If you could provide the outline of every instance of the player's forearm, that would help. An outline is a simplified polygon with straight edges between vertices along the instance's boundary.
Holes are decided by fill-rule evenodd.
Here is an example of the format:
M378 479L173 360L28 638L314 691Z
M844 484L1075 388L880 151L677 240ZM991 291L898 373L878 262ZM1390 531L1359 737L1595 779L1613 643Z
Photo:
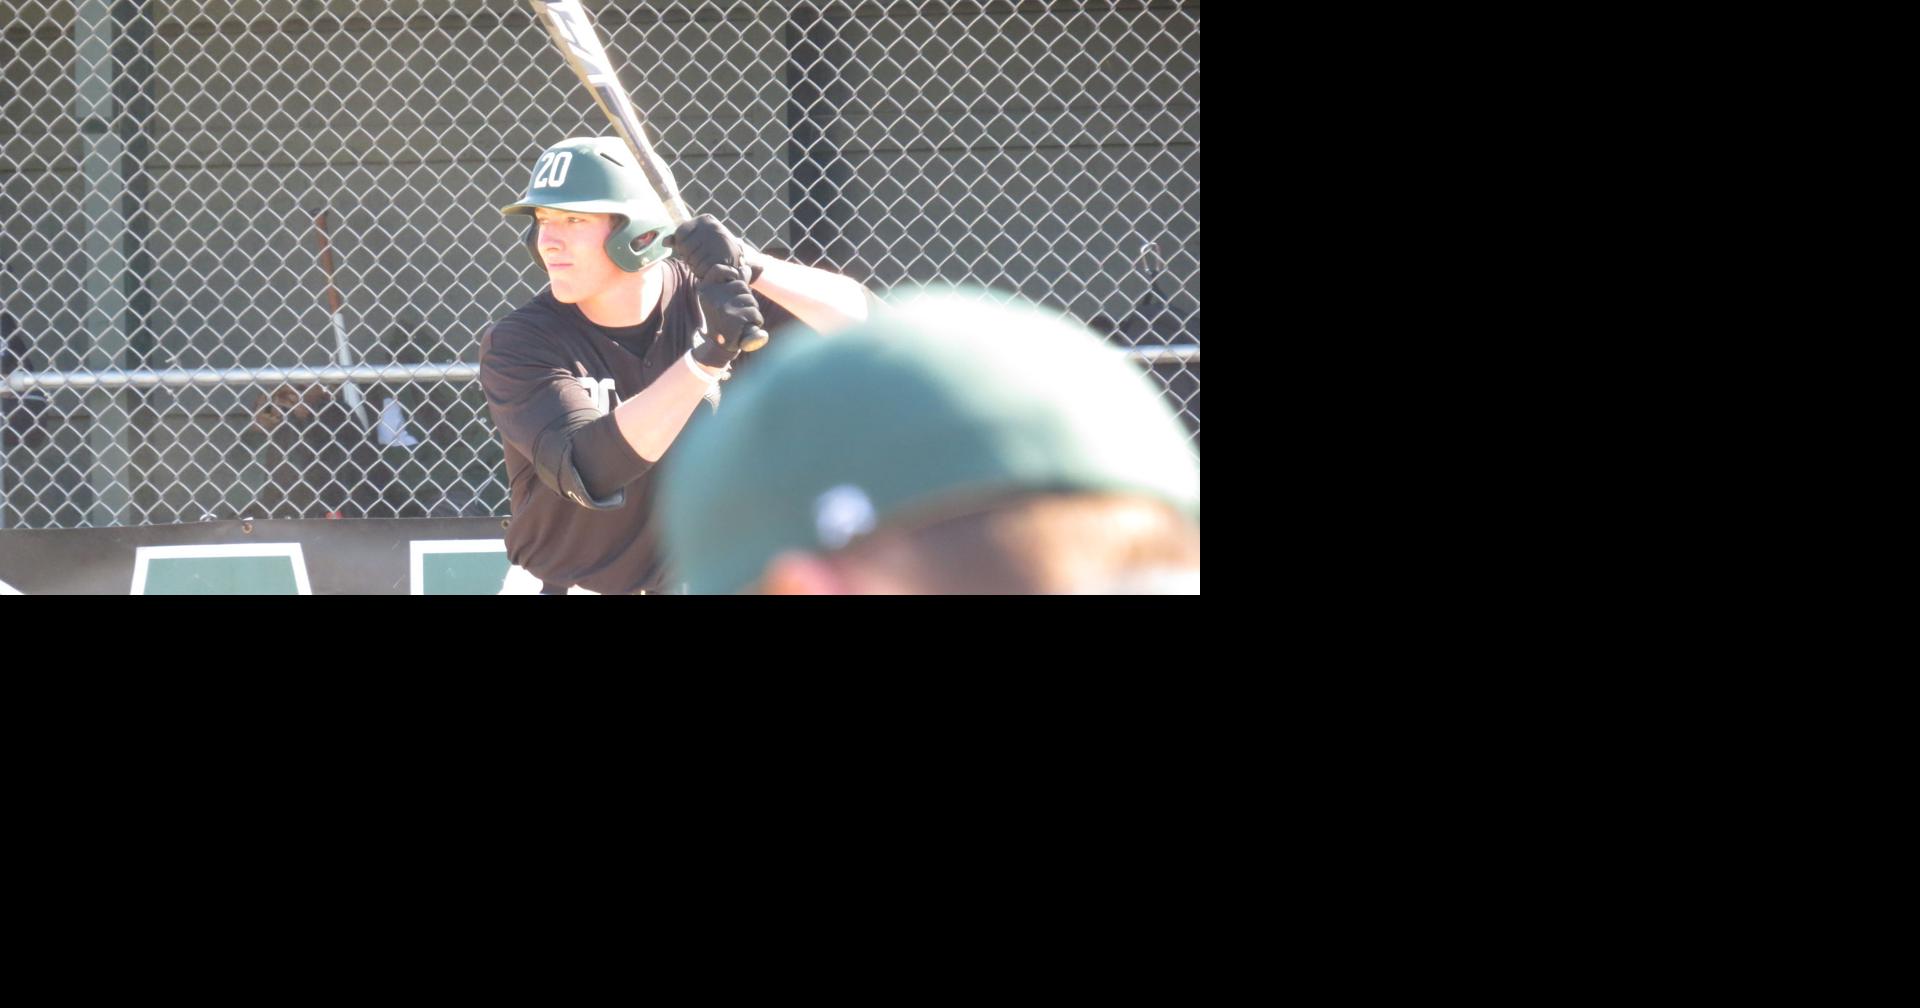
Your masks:
M687 358L683 356L642 391L612 410L616 424L622 436L642 458L649 462L657 462L682 430L710 385L696 377L687 364Z
M823 334L866 319L868 302L865 287L850 278L831 272L763 255L754 262L764 269L752 286L755 292L781 305L803 323Z

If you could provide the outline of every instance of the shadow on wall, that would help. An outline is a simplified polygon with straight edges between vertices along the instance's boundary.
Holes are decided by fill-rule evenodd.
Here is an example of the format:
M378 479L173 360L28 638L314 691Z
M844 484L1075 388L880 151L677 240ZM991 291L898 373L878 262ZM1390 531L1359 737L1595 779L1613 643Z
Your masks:
M4 423L0 425L0 448L9 449L16 446L36 447L44 442L46 435L39 422L49 403L46 393L37 388L24 393L0 392L0 417L4 417ZM9 313L0 311L0 382L14 370L33 371L39 369L29 351L24 331Z

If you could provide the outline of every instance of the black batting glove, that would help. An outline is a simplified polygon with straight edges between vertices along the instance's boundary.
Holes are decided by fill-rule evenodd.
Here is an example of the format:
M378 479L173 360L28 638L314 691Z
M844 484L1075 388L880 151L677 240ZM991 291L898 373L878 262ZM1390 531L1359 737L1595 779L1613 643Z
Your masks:
M739 346L742 336L749 327L762 328L764 320L747 280L733 266L721 264L709 267L696 289L706 322L707 340L691 350L694 361L710 367L726 367L740 352Z
M733 265L744 261L744 249L740 244L712 214L702 214L682 224L662 243L673 249L673 254L688 265L694 277L703 279L714 265ZM748 267L746 278L749 284L757 279L760 272L759 267Z

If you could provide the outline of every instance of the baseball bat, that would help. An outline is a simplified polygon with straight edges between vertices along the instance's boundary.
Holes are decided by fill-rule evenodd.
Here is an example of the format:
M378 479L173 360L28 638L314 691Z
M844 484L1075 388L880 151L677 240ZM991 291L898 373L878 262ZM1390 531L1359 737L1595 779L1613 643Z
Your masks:
M315 224L319 254L325 278L328 303L336 344L336 362L343 367L352 367L354 362L347 337L340 296L335 285L333 263L327 232L326 209L315 211ZM362 430L370 428L360 389L350 381L342 386L345 397Z
M637 161L676 227L691 218L670 170L653 148L643 124L626 91L620 85L608 55L593 28L579 0L528 0L529 4L570 67L589 92ZM749 327L743 335L740 350L753 352L765 344L769 335L761 328ZM733 263L744 279L748 274L743 262Z

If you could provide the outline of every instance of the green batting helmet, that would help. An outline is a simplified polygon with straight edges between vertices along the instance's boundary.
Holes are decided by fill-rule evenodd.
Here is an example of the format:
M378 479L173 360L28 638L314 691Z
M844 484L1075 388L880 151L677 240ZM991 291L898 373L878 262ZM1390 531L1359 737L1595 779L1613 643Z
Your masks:
M616 221L605 243L606 254L622 270L634 273L672 253L663 243L675 230L663 205L622 141L612 137L575 137L549 147L537 158L525 194L517 201L500 209L504 215L532 215L536 207L615 215ZM537 247L538 222L530 221L526 242L537 263L541 262Z

